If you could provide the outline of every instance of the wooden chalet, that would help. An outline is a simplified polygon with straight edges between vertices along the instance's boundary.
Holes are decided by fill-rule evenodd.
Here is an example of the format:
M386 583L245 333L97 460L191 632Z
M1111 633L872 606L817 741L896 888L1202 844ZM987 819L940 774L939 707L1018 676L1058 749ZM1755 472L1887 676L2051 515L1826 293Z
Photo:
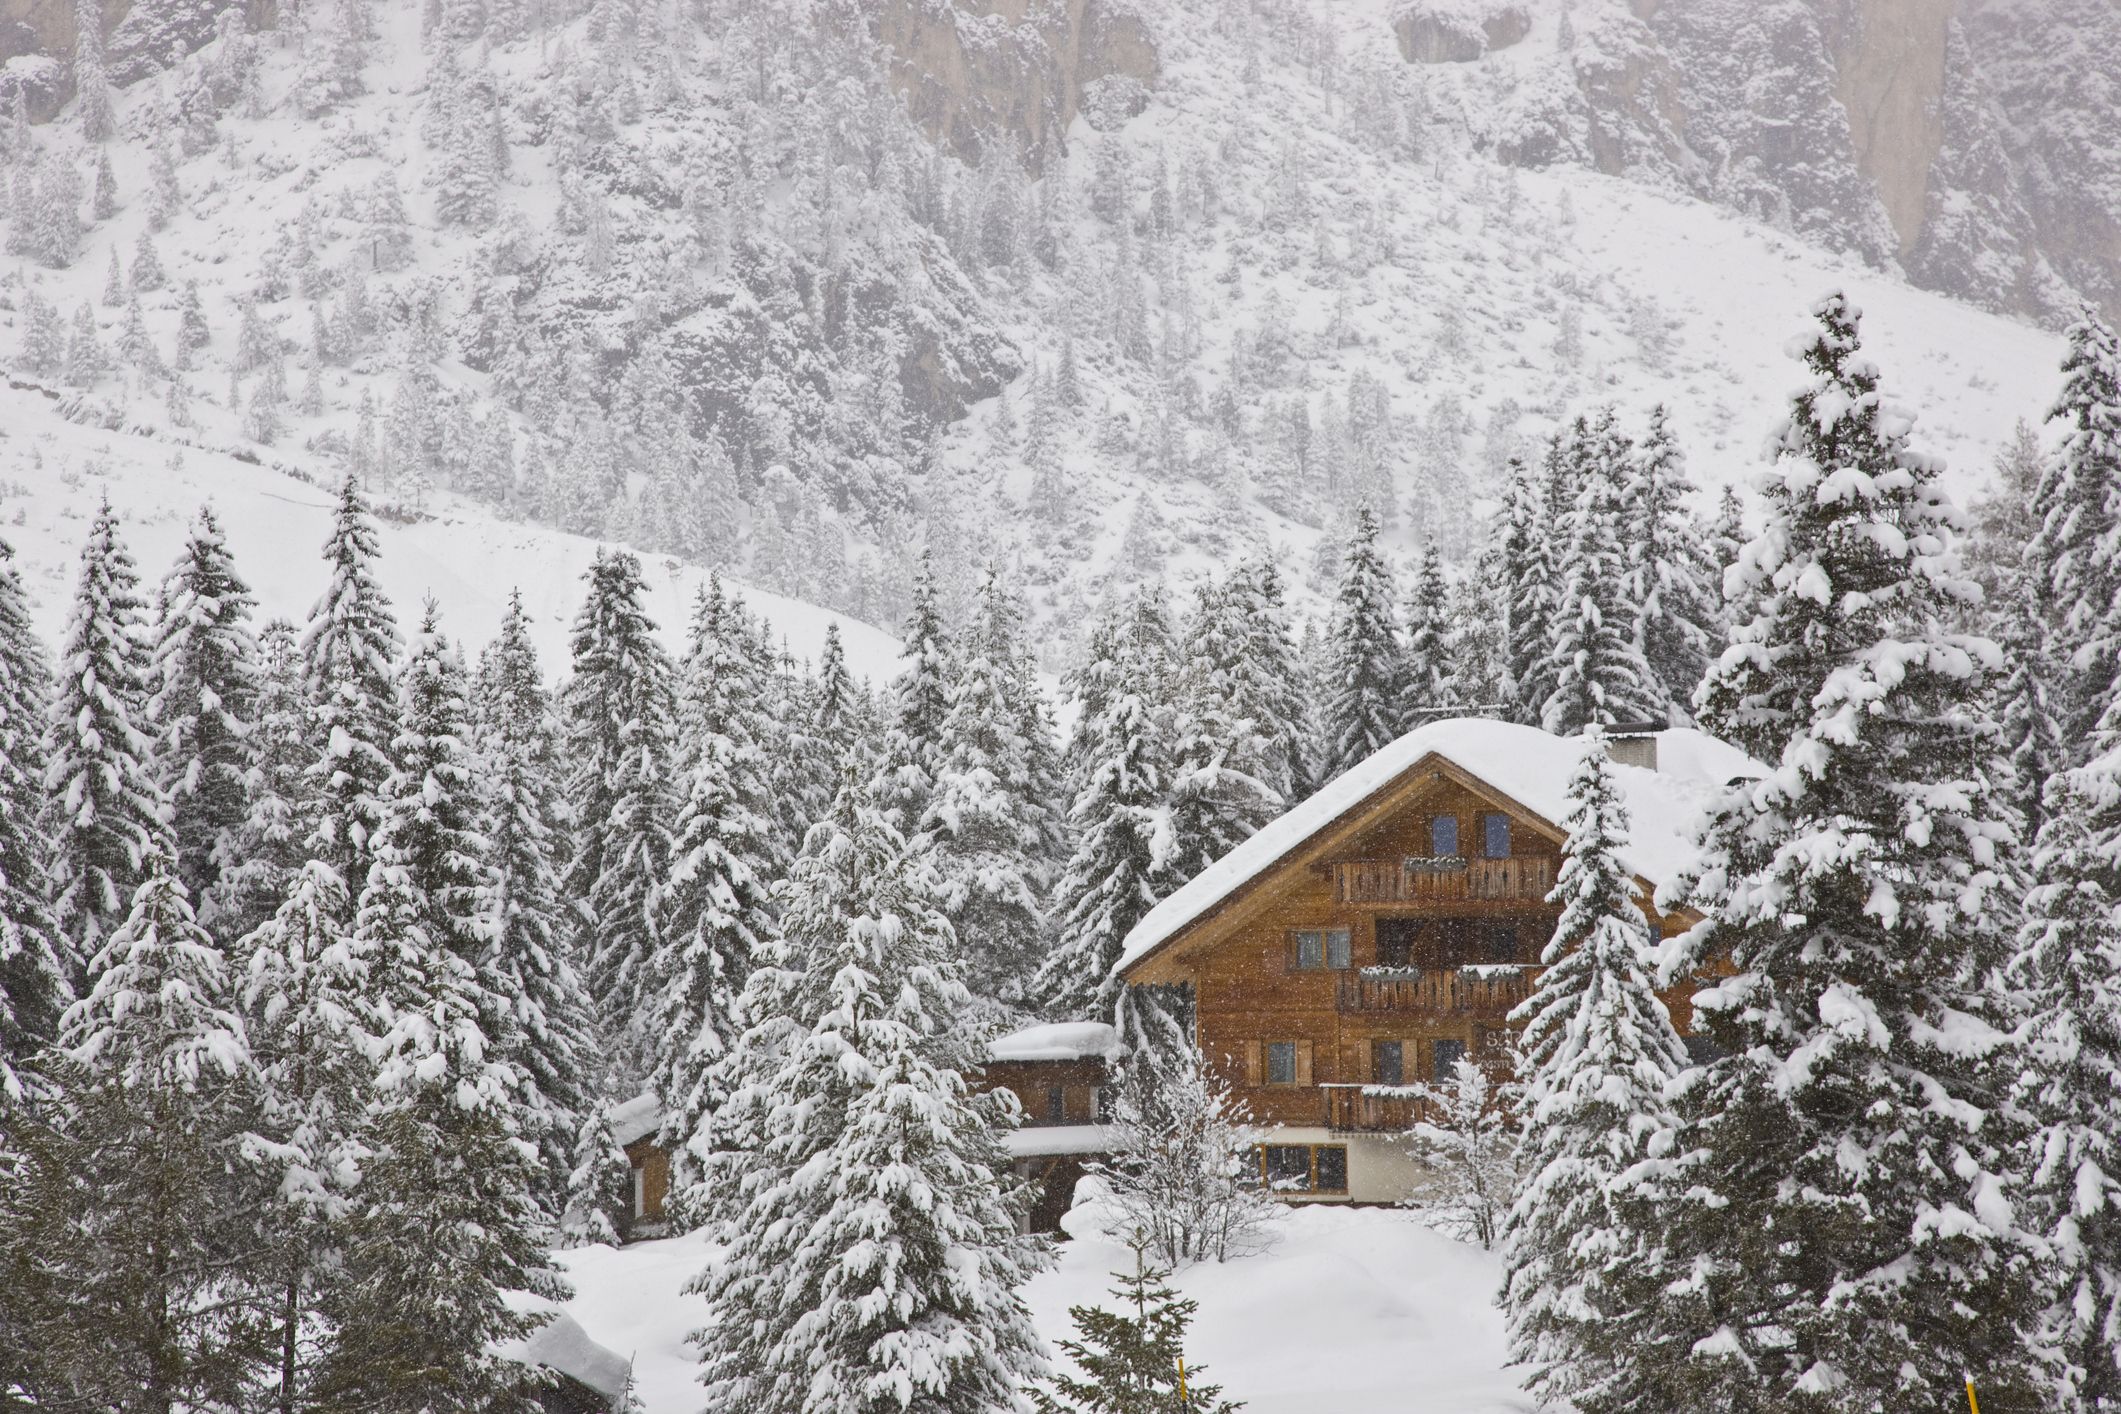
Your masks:
M967 1078L976 1090L1007 1089L1014 1094L1024 1115L1023 1125L1003 1138L1015 1172L1036 1181L1040 1194L1027 1222L1030 1231L1057 1232L1085 1165L1110 1149L1109 1132L1103 1127L1121 1048L1114 1028L1101 1022L1037 1025L990 1041L982 1065ZM669 1154L655 1141L662 1117L656 1096L647 1092L613 1108L611 1125L631 1167L632 1203L620 1236L628 1240L665 1235L670 1175Z
M1419 1101L1366 1092L1447 1077L1460 1058L1501 1065L1509 1014L1528 994L1559 913L1547 900L1559 868L1566 781L1580 759L1581 741L1491 720L1456 719L1426 725L1377 752L1223 858L1155 908L1127 938L1118 967L1129 984L1190 984L1195 998L1196 1039L1209 1065L1267 1130L1259 1155L1263 1174L1302 1201L1394 1202L1418 1192L1424 1178L1398 1137L1416 1121ZM1614 737L1615 778L1632 815L1624 859L1638 878L1646 920L1667 937L1696 920L1684 910L1661 914L1650 902L1656 887L1692 857L1692 829L1711 790L1761 769L1737 750L1693 730L1648 730ZM1665 997L1683 1033L1690 1022L1690 986Z
M1006 1089L1014 1094L1024 1115L1022 1126L1003 1137L1016 1172L1037 1182L1039 1195L1027 1221L1030 1232L1058 1232L1086 1164L1108 1152L1112 1144L1105 1123L1122 1050L1115 1029L1102 1022L1039 1024L989 1042L984 1065L972 1082L981 1089Z

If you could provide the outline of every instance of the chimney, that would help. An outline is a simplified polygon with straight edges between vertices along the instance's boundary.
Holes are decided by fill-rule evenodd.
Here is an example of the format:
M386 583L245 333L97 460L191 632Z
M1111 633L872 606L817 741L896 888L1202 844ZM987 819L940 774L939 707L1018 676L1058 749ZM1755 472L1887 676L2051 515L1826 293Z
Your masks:
M1639 721L1611 724L1606 728L1610 760L1617 765L1631 766L1654 771L1658 766L1658 733L1666 729L1669 723L1662 721Z

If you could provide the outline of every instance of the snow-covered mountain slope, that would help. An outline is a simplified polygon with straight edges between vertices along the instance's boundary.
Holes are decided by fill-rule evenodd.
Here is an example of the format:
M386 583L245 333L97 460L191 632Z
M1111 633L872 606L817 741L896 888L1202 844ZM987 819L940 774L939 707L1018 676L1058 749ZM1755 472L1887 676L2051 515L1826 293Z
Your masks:
M1276 1247L1262 1255L1188 1268L1173 1284L1200 1304L1188 1351L1230 1398L1254 1414L1522 1414L1534 1407L1507 1369L1501 1317L1488 1299L1499 1278L1493 1255L1425 1229L1406 1212L1313 1207L1289 1211ZM708 1245L694 1235L614 1249L600 1246L559 1254L577 1294L565 1308L596 1342L632 1360L645 1414L688 1414L700 1406L696 1353L685 1339L707 1319L703 1300L681 1289L711 1259ZM1126 1249L1095 1235L1062 1244L1057 1268L1035 1279L1024 1290L1039 1332L1048 1342L1074 1334L1068 1307L1109 1303L1110 1274L1132 1262Z
M130 481L160 478L167 436L259 453L325 481L356 465L384 498L447 517L393 538L437 543L471 589L562 566L566 601L577 561L541 566L533 523L734 571L783 594L883 625L896 622L924 546L957 597L988 558L1012 564L1057 660L1108 585L1158 575L1183 583L1257 538L1281 547L1300 598L1315 593L1353 506L1382 505L1393 542L1469 553L1502 465L1576 414L1613 401L1633 423L1666 401L1700 482L1741 478L1797 376L1781 350L1821 291L1849 287L1893 395L1971 490L2017 418L2039 418L2055 387L2059 341L1684 195L1570 166L1504 167L1484 119L1510 101L1508 84L1405 59L1388 0L1076 2L1019 25L980 6L868 7L786 0L665 4L318 0L251 34L229 12L204 48L113 91L114 137L98 145L87 98L8 140L0 368L74 396L72 417L140 430L107 452ZM12 532L34 562L57 559L73 523L44 513ZM0 479L54 496L21 434L0 443ZM34 394L5 393L0 417L28 428L50 411ZM242 464L194 455L186 473L213 487Z
M37 626L49 644L59 642L78 570L78 548L103 497L120 511L124 534L150 589L177 556L199 505L210 502L259 601L260 619L283 615L300 625L324 587L323 544L330 526L332 490L229 455L71 423L41 396L12 389L0 394L1 539L10 543L34 601ZM444 630L474 650L494 635L513 592L521 590L547 673L563 673L569 660L569 630L584 592L582 576L598 549L597 542L530 524L503 522L450 496L439 500L430 519L380 523L378 577L409 631L429 595L442 606ZM851 673L877 683L897 671L898 641L873 627L796 600L731 582L797 659L816 662L829 621L840 625ZM672 651L681 651L694 595L705 583L706 571L659 555L643 560L648 606Z

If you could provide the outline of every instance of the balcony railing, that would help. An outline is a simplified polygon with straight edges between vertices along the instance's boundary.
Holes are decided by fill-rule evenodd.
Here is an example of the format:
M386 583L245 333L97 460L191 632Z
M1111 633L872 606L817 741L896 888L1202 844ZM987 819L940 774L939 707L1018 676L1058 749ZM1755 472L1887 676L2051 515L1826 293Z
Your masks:
M1337 985L1337 1007L1343 1013L1414 1013L1461 1016L1500 1020L1529 995L1530 980L1522 970L1494 968L1470 968L1466 969L1410 970L1382 975L1360 972L1342 974Z
M1335 864L1336 901L1347 904L1400 904L1466 901L1543 901L1554 886L1554 861L1542 855L1514 858L1457 860L1449 862L1410 859L1349 861Z
M1366 1094L1372 1087L1356 1084L1327 1084L1320 1086L1325 1128L1338 1133L1393 1133L1406 1131L1425 1116L1427 1102L1417 1096Z

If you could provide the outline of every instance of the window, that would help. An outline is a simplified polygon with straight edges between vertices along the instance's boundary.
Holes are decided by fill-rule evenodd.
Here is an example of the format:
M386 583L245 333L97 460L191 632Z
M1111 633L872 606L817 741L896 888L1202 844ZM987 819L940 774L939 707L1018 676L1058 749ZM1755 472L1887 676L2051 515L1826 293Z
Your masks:
M1267 1145L1260 1148L1261 1175L1268 1187L1282 1192L1343 1194L1347 1192L1347 1151L1344 1145Z
M1512 963L1517 960L1518 928L1514 923L1493 923L1488 926L1486 940L1486 961L1493 963Z
M1434 856L1455 856L1458 852L1458 819L1451 814L1432 817L1429 828L1430 840L1430 853Z
M1400 1085L1404 1083L1404 1050L1402 1042L1395 1040L1381 1040L1373 1042L1373 1082L1382 1085Z
M1266 1049L1266 1081L1272 1085L1293 1085L1297 1083L1297 1044L1292 1041L1267 1042Z
M645 1187L645 1168L636 1166L631 1169L632 1191L632 1215L636 1218L643 1218L646 1214Z
M1058 1125L1066 1122L1065 1090L1063 1086L1053 1085L1045 1088L1045 1120L1047 1124Z
M1293 965L1296 970L1345 969L1350 965L1350 934L1348 928L1299 930L1292 934Z
M1466 1047L1464 1041L1453 1039L1440 1039L1433 1042L1433 1057L1432 1078L1435 1083L1443 1083L1452 1079L1455 1065L1465 1057Z
M1379 918L1376 923L1378 964L1387 967L1407 967L1413 963L1414 945L1422 927L1422 920L1401 918Z
M1267 1145L1263 1149L1264 1179L1270 1187L1290 1191L1308 1191L1311 1185L1311 1170L1312 1152L1310 1146L1294 1145Z
M1483 843L1483 856L1489 858L1508 858L1511 854L1510 819L1505 813L1487 813L1482 815Z
M1112 1122L1110 1092L1106 1086L1091 1087L1090 1093L1092 1114L1095 1123L1106 1124Z

